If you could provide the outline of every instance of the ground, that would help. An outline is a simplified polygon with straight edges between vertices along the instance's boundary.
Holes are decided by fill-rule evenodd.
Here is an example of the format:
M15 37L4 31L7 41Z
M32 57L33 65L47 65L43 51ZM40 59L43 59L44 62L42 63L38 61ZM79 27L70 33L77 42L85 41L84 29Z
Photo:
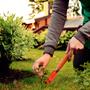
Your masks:
M78 86L73 82L74 80L74 75L75 73L72 66L72 61L66 63L58 74L54 81L49 85L46 85L44 82L44 81L50 74L55 68L60 59L61 58L62 58L65 52L66 51L56 51L52 59L47 67L45 71L45 76L42 80L37 77L32 71L32 66L35 60L39 58L42 55L43 51L43 50L32 49L30 52L25 55L25 57L31 58L29 60L23 61L13 61L11 65L10 64L10 69L11 69L9 73L7 74L3 74L5 75L0 74L0 90L79 90Z

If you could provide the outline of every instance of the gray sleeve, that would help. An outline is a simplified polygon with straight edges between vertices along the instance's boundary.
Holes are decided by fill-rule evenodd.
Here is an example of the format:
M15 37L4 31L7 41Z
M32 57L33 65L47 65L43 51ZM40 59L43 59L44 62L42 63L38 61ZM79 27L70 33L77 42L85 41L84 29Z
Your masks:
M57 46L58 40L60 35L62 31L66 20L66 16L68 5L69 0L54 0L53 8L53 12L51 17L51 21L48 28L48 33L46 37L46 40L44 46L44 53L49 53L47 54L53 55L54 51Z
M78 32L74 37L78 39L82 44L86 44L85 43L86 40L90 40L90 21L88 22L79 29Z

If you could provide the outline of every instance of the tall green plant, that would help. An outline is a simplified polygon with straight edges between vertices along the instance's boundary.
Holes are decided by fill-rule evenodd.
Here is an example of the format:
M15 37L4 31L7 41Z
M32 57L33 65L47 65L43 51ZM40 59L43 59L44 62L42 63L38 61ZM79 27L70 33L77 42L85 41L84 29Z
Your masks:
M5 60L14 60L19 58L23 58L23 56L25 53L26 52L29 50L31 49L29 48L33 48L34 44L33 33L28 30L25 30L27 29L23 26L22 25L22 19L18 17L15 17L15 15L8 15L10 16L1 17L0 15L0 63L1 61L3 62Z
M33 33L27 30L26 29L23 25L22 27L22 20L21 19L17 17L16 16L16 19L14 15L10 15L12 16L9 16L4 19L1 17L0 16L0 21L1 35L2 40L0 40L1 42L1 44L6 52L8 53L6 54L11 54L9 55L19 58L17 57L22 57L23 56L25 52L29 50L29 48L33 48L34 43L33 34Z

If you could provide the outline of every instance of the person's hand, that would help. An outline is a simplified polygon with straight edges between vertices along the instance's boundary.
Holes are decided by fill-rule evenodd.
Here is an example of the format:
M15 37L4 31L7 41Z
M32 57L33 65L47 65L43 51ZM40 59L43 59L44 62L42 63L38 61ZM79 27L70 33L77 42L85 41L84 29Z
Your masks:
M78 40L74 37L72 37L69 42L67 46L66 52L69 52L72 48L74 50L75 49L76 50L85 48L84 47L84 45Z
M38 75L40 77L44 76L43 75L44 70L49 62L49 61L51 57L49 54L44 54L44 55L35 61L32 68L33 68L34 73Z
M83 49L84 47L84 45L78 40L74 37L72 37L68 43L66 51L67 54L71 49L73 52L79 49ZM72 56L72 52L69 57L71 58Z

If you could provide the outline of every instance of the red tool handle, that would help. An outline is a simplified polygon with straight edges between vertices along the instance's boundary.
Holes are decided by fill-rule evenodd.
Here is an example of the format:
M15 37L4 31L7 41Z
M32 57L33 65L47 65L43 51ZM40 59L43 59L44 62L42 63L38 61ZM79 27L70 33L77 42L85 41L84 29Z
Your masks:
M70 52L65 54L63 58L62 58L57 66L56 71L58 72L63 66L66 62L67 61L69 60L69 55L71 52L70 50Z
M47 79L48 80L45 80L46 85L47 84L50 84L55 78L60 69L61 69L66 62L67 61L68 61L70 53L71 55L71 50L70 52L65 54L63 58L62 58L57 66L56 70L53 71Z

